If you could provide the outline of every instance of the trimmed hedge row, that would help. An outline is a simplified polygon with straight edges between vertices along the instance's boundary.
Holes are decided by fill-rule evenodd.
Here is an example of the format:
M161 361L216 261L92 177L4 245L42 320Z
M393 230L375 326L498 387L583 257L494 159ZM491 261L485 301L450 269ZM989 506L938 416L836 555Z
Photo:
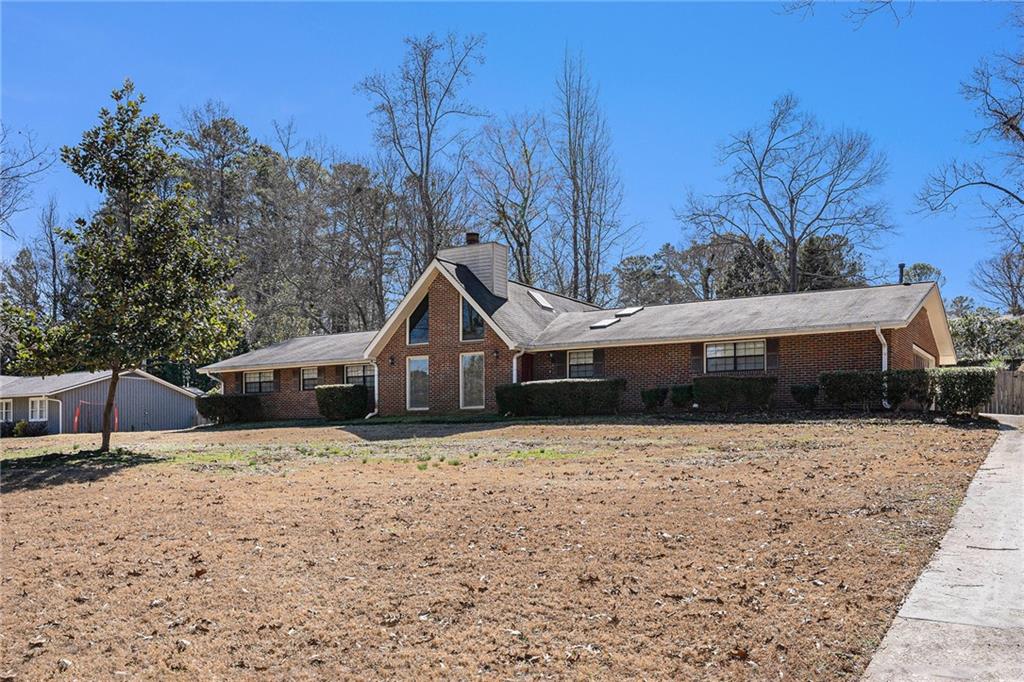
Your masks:
M336 385L321 385L316 387L315 392L319 412L328 420L349 420L365 417L369 410L369 396L366 385L338 384Z
M813 409L819 392L819 385L816 383L812 384L797 384L791 385L790 390L792 396L795 402L805 409Z
M644 404L646 410L651 412L655 411L665 403L669 393L669 388L660 388L646 389L641 391L641 398Z
M989 400L995 388L995 370L990 368L972 367L943 368L878 371L840 371L823 373L818 377L826 401L838 407L856 406L869 409L879 404L884 396L894 410L909 400L927 408L933 403L942 412L968 412L975 416L981 406Z
M777 377L698 377L694 379L693 390L694 401L700 408L726 412L739 409L754 410L766 410L772 407L777 381Z
M209 394L196 398L196 408L200 415L218 424L237 423L261 421L263 417L261 404L257 396L249 395L235 395Z
M500 385L494 390L499 413L517 416L575 416L613 414L618 412L626 382L622 379L561 379Z
M32 437L46 435L48 431L48 427L46 422L29 422L25 420L20 420L16 422L7 421L5 422L0 422L0 437L4 438L17 437Z

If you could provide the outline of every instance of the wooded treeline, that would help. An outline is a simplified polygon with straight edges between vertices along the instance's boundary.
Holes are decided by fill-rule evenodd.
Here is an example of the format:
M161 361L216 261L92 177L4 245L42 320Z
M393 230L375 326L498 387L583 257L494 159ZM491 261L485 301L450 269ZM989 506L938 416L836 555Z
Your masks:
M547 101L516 112L489 112L469 97L469 86L484 60L484 37L451 35L407 39L404 60L393 72L370 74L355 86L374 123L374 152L359 158L302 136L292 123L273 123L271 137L261 140L221 102L207 102L184 112L178 125L175 187L185 187L238 262L231 283L254 315L241 350L296 336L377 328L437 250L460 242L466 230L509 244L511 277L600 305L666 303L859 285L870 282L871 251L893 226L881 193L887 161L867 134L821 123L788 94L773 102L765 120L722 141L719 159L726 171L715 192L682 197L676 209L682 239L649 255L632 255L638 229L622 211L624 187L616 165L612 131L582 57L568 52L554 75ZM982 134L1008 145L1009 170L979 161L954 163L931 178L919 198L924 210L945 210L968 191L987 183L999 192L980 201L991 211L1001 251L975 273L976 287L1009 312L1019 314L1024 300L1024 253L1020 238L1020 87L1021 60L1007 58L996 67L982 66L963 90L987 122ZM77 304L76 284L66 268L66 245L55 235L62 218L52 197L39 216L39 237L4 264L1 280L5 297L44 320L59 321ZM4 222L24 204L28 182L46 168L46 154L32 145L4 158ZM937 270L918 263L909 273L922 277L941 277Z

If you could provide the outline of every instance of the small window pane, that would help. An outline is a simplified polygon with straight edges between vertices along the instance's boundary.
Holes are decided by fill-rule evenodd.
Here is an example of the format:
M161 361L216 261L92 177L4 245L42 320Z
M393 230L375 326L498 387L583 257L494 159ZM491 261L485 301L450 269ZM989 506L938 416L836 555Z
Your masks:
M706 372L747 371L757 371L765 369L765 344L763 340L713 344L705 345Z
M274 388L274 372L272 370L268 371L248 372L244 373L244 380L243 393L266 393L273 392Z
M48 403L46 399L42 398L30 398L29 403L29 421L47 421L48 417Z
M301 371L301 386L302 390L313 390L319 383L318 368L303 368Z
M408 344L425 344L429 342L429 296L424 298L409 317L408 322Z
M0 402L0 422L13 422L13 400L4 400Z
M407 377L408 389L408 409L427 409L429 405L429 362L427 358L409 358L408 363Z
M568 353L568 374L569 378L590 378L594 376L593 351L589 350L585 351L573 351Z
M466 299L462 299L462 335L461 337L463 341L476 340L480 340L484 338L484 322L482 317L472 305Z
M484 368L484 353L476 353L468 355L462 355L461 360L461 366L462 408L484 408L485 398L484 383L485 379Z

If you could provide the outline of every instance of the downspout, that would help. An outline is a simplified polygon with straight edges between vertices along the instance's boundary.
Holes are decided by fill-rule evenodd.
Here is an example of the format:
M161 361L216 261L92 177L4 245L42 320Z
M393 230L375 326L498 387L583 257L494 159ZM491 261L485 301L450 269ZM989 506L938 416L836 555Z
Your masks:
M63 407L62 400L54 398L47 396L43 396L49 401L54 401L58 403L58 429L59 434L63 434Z
M886 396L887 390L886 378L884 373L888 371L888 345L879 325L875 325L875 332L877 337L880 342L882 351L881 358L881 370L883 373L883 387L882 406L886 409L890 409L891 406Z
M377 361L373 360L374 372L374 410L365 416L364 419L370 419L378 414L379 406L379 369Z
M512 373L511 375L513 384L518 383L518 359L522 357L526 352L522 350L513 355L512 361Z

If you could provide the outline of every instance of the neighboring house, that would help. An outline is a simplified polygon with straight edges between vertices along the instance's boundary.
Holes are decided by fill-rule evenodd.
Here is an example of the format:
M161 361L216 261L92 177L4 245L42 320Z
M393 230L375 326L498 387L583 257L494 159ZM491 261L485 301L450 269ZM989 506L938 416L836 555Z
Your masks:
M41 377L0 376L0 422L26 421L47 423L47 433L91 433L102 431L102 412L107 398L111 371L79 372ZM115 402L118 432L188 428L201 422L195 406L196 395L193 391L176 386L141 370L121 372L118 382Z
M511 382L572 377L618 377L628 380L623 409L641 410L641 389L687 383L699 376L778 376L778 403L791 405L790 384L814 382L823 370L906 368L954 364L956 359L942 301L935 283L893 285L607 310L507 279L507 246L478 242L469 234L466 246L441 250L379 331L295 339L203 368L223 380L226 393L259 393L273 418L316 417L313 389L317 383L364 381L375 388L376 410L383 415L496 410L494 386ZM348 367L360 367L350 377Z

